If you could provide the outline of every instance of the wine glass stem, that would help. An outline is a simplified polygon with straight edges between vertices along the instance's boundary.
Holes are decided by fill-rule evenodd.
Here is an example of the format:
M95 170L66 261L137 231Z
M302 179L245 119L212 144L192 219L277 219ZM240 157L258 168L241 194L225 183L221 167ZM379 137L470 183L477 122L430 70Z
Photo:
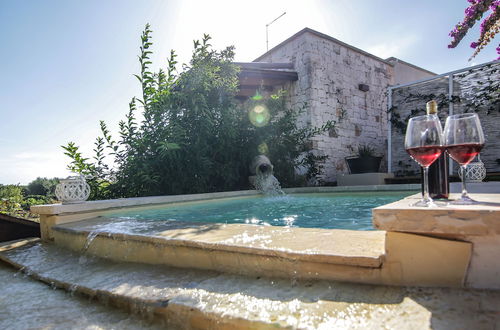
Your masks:
M467 197L466 182L466 169L467 165L461 165L462 173L462 199L466 197Z
M425 167L423 167L424 186L423 199L425 201L430 201L431 199L429 195L428 176L428 171L429 167L427 166Z

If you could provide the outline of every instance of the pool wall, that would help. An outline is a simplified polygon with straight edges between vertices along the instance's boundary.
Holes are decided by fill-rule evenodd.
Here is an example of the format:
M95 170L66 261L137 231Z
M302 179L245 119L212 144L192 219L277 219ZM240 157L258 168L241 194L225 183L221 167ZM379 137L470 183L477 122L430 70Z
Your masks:
M183 268L210 270L241 275L274 277L296 279L336 280L360 283L449 287L462 287L471 253L471 244L409 234L380 231L359 231L306 228L287 228L238 224L218 225L209 225L164 231L156 236L107 233L101 233L94 238L91 245L86 244L90 232L80 229L78 223L55 226L53 232L55 244L77 252L84 252L118 261L165 265Z
M271 227L271 232L251 233L256 228L265 228L251 225L222 225L207 232L198 225L199 230L189 231L165 231L160 237L107 233L98 234L88 249L88 253L116 260L170 265L179 267L207 269L233 273L294 278L326 279L379 284L486 288L500 288L500 275L495 278L497 266L485 270L485 245L478 242L478 237L472 240L461 237L419 231L418 214L412 227L395 229L380 223L401 223L394 210L383 213L383 207L374 210L376 227L387 231L370 232L320 229L313 233L304 228L285 228ZM181 202L257 195L257 191L229 192L189 195L150 197L87 202L78 204L35 206L32 211L41 215L42 239L76 251L84 250L90 233L80 228L79 224L102 220L92 218L114 212L120 208L132 208ZM323 187L286 189L287 193L367 191L416 190L421 185L386 185L380 186ZM243 235L251 238L264 237L273 244L258 246L235 240ZM498 250L499 242L488 240L487 256ZM319 246L318 250L303 248L312 244ZM368 235L380 235L374 239ZM408 211L419 213L419 209Z
M108 200L89 201L75 204L59 204L39 205L31 207L31 212L40 215L40 222L41 238L46 241L53 239L51 230L52 226L59 224L84 220L112 213L118 209L129 209L145 207L158 206L182 202L201 201L215 199L236 197L255 196L259 195L259 192L255 190L247 190L243 191L237 191L182 195L162 196L127 198ZM421 188L419 184L403 184L401 185L382 185L360 186L332 187L311 187L289 188L283 189L285 193L316 193L339 192L386 191L415 191Z
M375 208L373 212L373 221L375 228L392 232L406 232L431 237L437 237L470 243L473 247L471 260L467 272L465 286L475 288L500 289L500 193L473 193L471 197L480 202L474 205L457 205L445 207L427 208L409 207L419 196L411 196L399 201ZM449 197L455 200L461 194L453 194Z

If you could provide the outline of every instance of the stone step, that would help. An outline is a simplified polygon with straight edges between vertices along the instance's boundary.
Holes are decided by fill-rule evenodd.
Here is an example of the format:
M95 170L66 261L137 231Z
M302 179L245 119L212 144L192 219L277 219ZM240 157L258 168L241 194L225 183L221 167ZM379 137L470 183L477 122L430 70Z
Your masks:
M466 276L465 286L476 288L500 289L500 264L498 257L500 249L500 193L472 193L471 197L478 203L470 205L455 205L437 201L438 207L425 208L412 206L421 198L420 194L413 195L392 203L378 207L373 209L373 223L376 228L388 231L414 234L437 237L466 242L471 245L472 249L471 259L468 265ZM476 188L481 188L486 191L493 187L498 187L498 185L486 185L482 184ZM450 200L458 200L461 194L450 194Z
M165 322L169 328L196 329L274 329L279 327L309 329L348 329L385 328L410 329L451 328L493 329L500 320L500 291L453 289L393 287L345 283L330 281L292 280L231 275L210 271L192 270L132 263L121 263L66 251L55 245L33 239L0 244L0 259L22 270L27 274L50 285L92 297L97 300L131 310L139 310Z
M385 231L375 231L330 230L311 228L289 228L235 224L202 224L175 222L165 223L153 229L127 233L126 229L117 232L116 221L112 218L97 218L64 224L53 227L54 243L78 252L85 250L90 254L119 261L138 262L153 264L160 264L177 267L211 270L247 275L283 277L288 278L310 278L375 283L380 279L379 271L384 259L385 247Z

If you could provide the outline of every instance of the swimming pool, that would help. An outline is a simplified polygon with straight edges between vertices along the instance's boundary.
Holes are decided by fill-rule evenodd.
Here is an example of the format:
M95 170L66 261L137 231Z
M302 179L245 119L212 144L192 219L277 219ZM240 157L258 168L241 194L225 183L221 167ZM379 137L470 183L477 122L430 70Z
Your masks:
M367 192L295 194L271 197L259 196L239 198L221 199L200 202L182 203L138 210L124 210L112 213L105 217L113 219L112 228L95 228L97 229L119 231L134 232L138 233L142 230L150 230L154 227L173 221L212 223L233 223L278 226L312 228L346 229L355 230L373 230L371 209L375 207L396 201L414 193L409 191L397 192ZM107 227L112 224L108 223Z

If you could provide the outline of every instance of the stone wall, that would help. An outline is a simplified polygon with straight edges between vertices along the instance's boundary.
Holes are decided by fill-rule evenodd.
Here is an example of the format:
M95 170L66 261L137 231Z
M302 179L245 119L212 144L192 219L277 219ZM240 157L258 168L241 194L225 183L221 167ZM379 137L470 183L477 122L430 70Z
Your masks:
M371 55L309 32L301 34L261 57L258 61L269 62L292 62L299 77L298 81L286 86L289 94L288 105L293 106L307 105L307 110L302 119L303 123L319 127L329 120L337 122L335 130L313 139L313 146L318 154L330 156L324 163L323 175L318 180L325 182L335 182L337 174L349 172L344 158L355 154L358 146L362 144L367 144L373 147L379 155L384 157L382 170L386 169L385 162L387 140L386 89L391 83L392 75L392 65ZM359 84L369 85L369 90L365 92L359 89Z
M500 144L496 143L500 140L500 62L495 63L453 75L453 108L455 114L467 111L475 111L479 114L486 139L486 145L481 154L481 158L488 172L495 172L500 171ZM425 103L432 98L436 98L440 104L439 114L443 124L448 112L449 105L448 100L448 77L442 77L438 79L393 90L392 98L393 102L392 145L392 171L399 176L416 174L420 170L416 162L412 161L404 149L404 129L410 117L425 114ZM455 162L454 173L458 168ZM484 104L479 105L480 101Z
M391 122L392 120L391 135L392 167L392 172L397 176L410 176L420 174L420 168L418 164L410 158L404 147L405 131L407 123L410 117L426 114L426 102L436 97L422 97L422 95L442 95L439 100L447 99L448 87L448 77L442 77L438 79L393 90L392 97ZM448 106L439 101L438 112L444 126L444 120L448 114Z
M482 161L483 161L488 172L500 172L500 73L500 61L494 64L485 66L478 69L465 72L454 76L455 87L453 93L461 98L461 102L455 105L455 113L462 113L466 111L476 111L479 115L485 136L486 143L480 155ZM480 101L485 104L479 106Z
M393 85L397 85L406 83L416 81L427 78L431 76L435 76L436 74L396 58L392 57L386 60L393 66L394 75L392 83Z

